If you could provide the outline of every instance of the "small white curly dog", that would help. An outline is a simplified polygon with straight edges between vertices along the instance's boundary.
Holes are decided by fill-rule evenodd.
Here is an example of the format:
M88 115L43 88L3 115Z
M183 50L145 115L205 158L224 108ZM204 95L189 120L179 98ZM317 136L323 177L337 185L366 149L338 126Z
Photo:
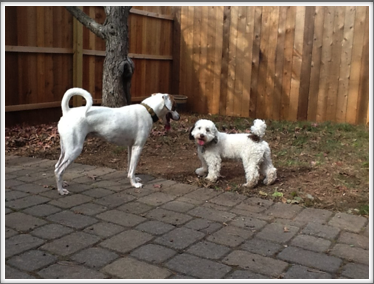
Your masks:
M194 126L190 131L190 139L196 141L198 154L203 167L196 169L196 174L200 176L207 174L206 179L212 182L216 181L220 174L221 164L222 158L237 159L241 159L245 170L247 182L242 185L251 188L257 185L261 173L265 178L263 182L266 186L274 183L277 177L277 171L272 162L271 157L271 152L268 143L262 139L265 133L266 125L264 121L259 119L255 120L250 134L240 133L242 134L229 134L218 131L214 123L209 120L201 119L196 122Z

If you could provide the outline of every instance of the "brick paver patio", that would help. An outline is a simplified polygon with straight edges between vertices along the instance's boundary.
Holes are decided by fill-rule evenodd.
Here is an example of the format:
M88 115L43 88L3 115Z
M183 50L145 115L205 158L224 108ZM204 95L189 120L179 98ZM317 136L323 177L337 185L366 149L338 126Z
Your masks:
M5 165L5 279L166 279L315 279L369 279L369 238L368 219L358 216L273 202L230 192L222 192L211 189L199 188L145 175L141 176L146 185L141 189L135 189L130 186L125 172L106 168L75 164L66 170L66 179L70 195L60 196L57 192L53 175L55 161L22 157L7 156Z

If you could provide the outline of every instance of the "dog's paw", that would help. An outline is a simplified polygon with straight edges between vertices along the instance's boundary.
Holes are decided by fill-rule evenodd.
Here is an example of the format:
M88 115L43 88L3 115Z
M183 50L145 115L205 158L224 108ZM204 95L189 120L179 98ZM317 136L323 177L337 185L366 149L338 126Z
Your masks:
M141 178L137 177L135 177L135 179L136 183L140 183L142 180Z
M143 184L142 183L138 183L138 182L132 185L136 188L142 188L143 186Z
M203 168L200 168L196 169L195 173L199 176L204 176L205 175L207 171Z
M252 182L248 182L242 185L244 187L250 188L250 189L255 187L257 183Z
M59 190L58 191L60 195L65 195L69 194L69 191L66 189L62 188L63 189Z
M213 183L217 181L218 178L216 177L207 176L205 179L208 181L213 182Z

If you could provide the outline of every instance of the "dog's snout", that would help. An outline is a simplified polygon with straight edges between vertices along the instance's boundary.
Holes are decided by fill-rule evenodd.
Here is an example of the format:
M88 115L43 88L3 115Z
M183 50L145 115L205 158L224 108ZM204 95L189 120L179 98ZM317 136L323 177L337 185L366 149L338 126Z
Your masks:
M200 138L204 138L206 136L204 134L200 134Z

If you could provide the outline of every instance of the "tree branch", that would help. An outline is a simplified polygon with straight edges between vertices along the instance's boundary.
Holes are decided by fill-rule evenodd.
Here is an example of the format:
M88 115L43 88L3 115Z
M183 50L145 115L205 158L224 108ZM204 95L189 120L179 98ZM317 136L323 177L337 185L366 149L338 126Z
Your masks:
M77 7L75 6L66 6L65 8L81 23L96 35L102 39L106 39L106 35L104 31L104 26L99 24L94 20Z

